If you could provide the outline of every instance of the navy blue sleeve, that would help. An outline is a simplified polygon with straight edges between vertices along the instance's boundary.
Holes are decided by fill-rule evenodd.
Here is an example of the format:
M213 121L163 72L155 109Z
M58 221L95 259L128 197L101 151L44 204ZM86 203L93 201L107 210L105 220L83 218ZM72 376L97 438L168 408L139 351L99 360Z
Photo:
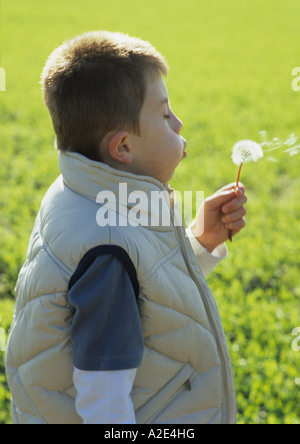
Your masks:
M123 250L117 256L113 253L106 253L103 249L99 255L99 249L94 249L82 261L70 282L68 296L68 301L74 312L71 328L71 336L73 359L74 366L80 370L97 371L122 370L140 367L143 353L143 337L141 323L137 305L138 285L134 275L135 271L127 253Z

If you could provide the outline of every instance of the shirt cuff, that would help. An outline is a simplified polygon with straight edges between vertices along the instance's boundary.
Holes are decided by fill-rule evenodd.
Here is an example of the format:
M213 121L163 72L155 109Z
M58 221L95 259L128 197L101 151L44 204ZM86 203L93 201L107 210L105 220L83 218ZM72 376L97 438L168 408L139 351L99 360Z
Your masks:
M198 260L199 265L205 277L220 263L220 261L226 257L228 253L227 247L226 247L225 243L218 246L214 249L211 253L207 251L207 249L197 240L192 231L192 227L193 223L186 229L186 234L189 239L190 243L195 254Z
M137 369L113 371L83 371L74 367L73 379L77 393L75 403L77 412L81 417L84 425L95 424L136 424L135 413L130 393L131 393Z

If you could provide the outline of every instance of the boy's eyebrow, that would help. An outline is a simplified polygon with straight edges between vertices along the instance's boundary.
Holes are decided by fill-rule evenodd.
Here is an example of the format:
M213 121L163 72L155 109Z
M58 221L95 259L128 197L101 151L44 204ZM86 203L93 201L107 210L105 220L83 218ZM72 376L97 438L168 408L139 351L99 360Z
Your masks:
M157 110L161 108L162 106L166 104L168 105L169 103L169 99L168 97L164 97L161 101L157 102L156 103L153 108L153 109Z
M167 97L164 98L159 102L157 110L158 109L160 109L163 105L167 104L168 106L169 102L169 98Z

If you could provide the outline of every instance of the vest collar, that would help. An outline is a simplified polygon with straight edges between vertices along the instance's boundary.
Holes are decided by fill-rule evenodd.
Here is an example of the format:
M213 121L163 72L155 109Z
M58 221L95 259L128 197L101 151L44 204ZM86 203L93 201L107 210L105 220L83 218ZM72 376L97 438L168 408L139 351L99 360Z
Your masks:
M130 218L136 220L136 213L138 212L143 221L141 224L151 229L162 231L172 231L174 226L174 190L165 186L160 182L152 177L136 175L131 173L118 170L100 162L93 161L78 153L68 152L63 153L59 151L59 165L64 181L68 187L77 193L91 200L96 203L101 203L101 197L104 197L106 192L114 194L116 201L114 208L110 208L110 202L105 202L105 207L113 211L115 208L117 213L124 215L126 211L130 223ZM154 201L160 197L159 205ZM143 204L147 198L148 205ZM169 218L165 219L168 212ZM139 195L144 201L140 200Z

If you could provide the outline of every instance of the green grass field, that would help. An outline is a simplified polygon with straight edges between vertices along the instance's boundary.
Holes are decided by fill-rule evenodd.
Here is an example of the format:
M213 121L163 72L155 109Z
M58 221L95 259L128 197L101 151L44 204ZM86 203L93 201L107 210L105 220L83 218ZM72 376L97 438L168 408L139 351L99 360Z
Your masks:
M299 116L300 94L292 89L292 69L300 65L299 44L300 2L295 0L153 0L146 2L139 0L72 0L53 0L47 3L36 0L2 0L0 65L6 71L6 92L0 92L0 327L8 331L12 319L14 286L18 272L24 260L31 229L43 195L59 173L51 123L42 101L39 79L42 68L50 52L66 39L88 30L104 29L125 32L148 40L164 54L171 68L167 81L172 107L184 123L183 135L188 139L188 156L179 167L171 185L179 190L204 190L206 197L222 186L235 180L237 169L230 159L232 146L240 139L261 140L260 131L267 131L268 141L276 137L285 142L293 132L300 138ZM300 352L292 351L293 329L300 326L300 173L300 154L292 156L280 149L268 153L259 163L245 165L241 178L248 191L247 227L229 247L229 256L208 279L218 303L226 331L233 362L238 403L238 423L300 424ZM0 351L0 423L10 423L9 398L4 372L4 353Z

